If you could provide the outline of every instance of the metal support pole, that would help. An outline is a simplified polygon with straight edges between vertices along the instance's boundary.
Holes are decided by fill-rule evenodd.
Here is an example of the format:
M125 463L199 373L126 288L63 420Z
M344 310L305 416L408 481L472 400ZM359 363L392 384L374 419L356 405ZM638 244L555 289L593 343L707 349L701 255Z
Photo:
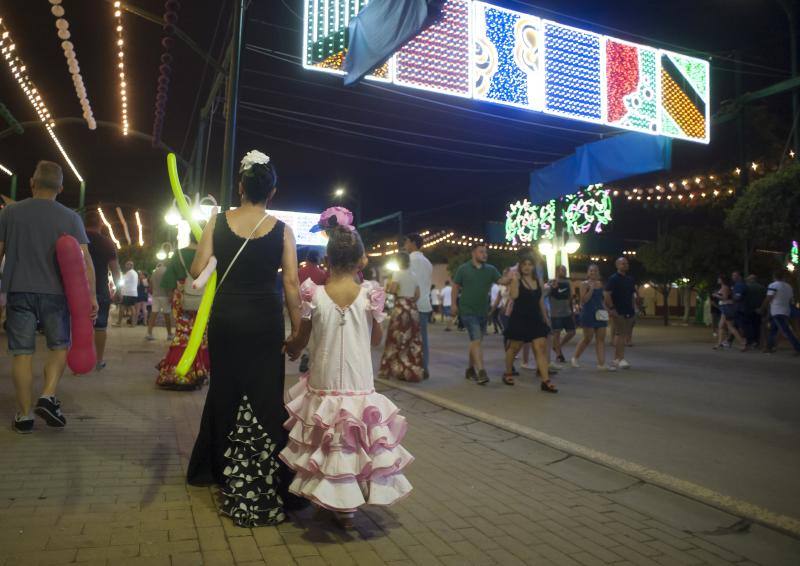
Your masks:
M226 123L223 154L223 163L220 193L222 210L227 210L231 206L233 194L233 176L235 157L235 138L238 107L238 91L244 15L244 0L234 0L233 35L230 64L226 94Z
M79 209L81 217L85 217L85 203L86 187L85 182L80 182L79 205Z
M17 189L18 179L16 174L15 174L11 176L10 198L15 201L17 200Z

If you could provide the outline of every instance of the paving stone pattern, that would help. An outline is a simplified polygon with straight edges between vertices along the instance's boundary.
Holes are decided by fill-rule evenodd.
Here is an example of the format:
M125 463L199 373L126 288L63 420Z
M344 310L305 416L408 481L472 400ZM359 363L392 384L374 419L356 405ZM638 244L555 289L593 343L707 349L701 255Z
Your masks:
M33 435L17 436L4 424L0 436L0 566L49 564L189 566L194 565L431 565L634 565L756 564L743 555L671 526L610 498L600 490L589 490L547 471L547 465L562 457L503 431L448 411L394 389L383 389L409 418L410 428L405 445L416 457L407 474L416 489L409 498L390 508L367 508L358 514L354 531L343 532L309 508L278 527L241 529L217 514L212 490L189 487L184 482L185 466L196 432L205 391L188 393L157 391L153 384L160 345L141 344L136 328L113 333L108 370L87 376L65 376L60 393L69 422L65 431L48 430L40 420ZM0 382L0 418L9 423L13 401L8 365L4 362Z

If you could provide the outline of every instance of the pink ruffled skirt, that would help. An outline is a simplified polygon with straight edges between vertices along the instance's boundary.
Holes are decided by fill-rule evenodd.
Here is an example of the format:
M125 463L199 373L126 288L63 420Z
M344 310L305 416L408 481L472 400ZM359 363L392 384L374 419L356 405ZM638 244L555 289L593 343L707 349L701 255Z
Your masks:
M280 457L296 474L289 488L290 492L308 499L320 506L334 511L351 512L364 504L389 505L409 494L412 488L402 471L415 458L399 444L407 432L407 422L398 409L387 397L375 392L342 393L315 390L309 387L307 373L286 394L286 408L290 417L283 426L289 431L288 446L280 452Z

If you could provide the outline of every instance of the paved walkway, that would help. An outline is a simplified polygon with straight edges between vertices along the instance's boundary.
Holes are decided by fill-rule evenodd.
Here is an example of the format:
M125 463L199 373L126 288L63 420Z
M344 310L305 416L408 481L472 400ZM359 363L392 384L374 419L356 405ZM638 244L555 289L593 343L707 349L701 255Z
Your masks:
M554 564L559 565L798 564L800 542L756 525L732 521L712 508L657 490L648 505L624 500L627 489L611 471L394 389L383 391L395 400L411 423L406 445L417 458L407 475L416 488L412 496L390 509L368 509L358 515L355 530L347 534L313 518L309 509L278 528L240 529L217 515L210 490L186 487L183 472L197 426L205 391L193 393L164 392L154 389L154 366L165 344L142 341L143 329L113 329L110 342L109 369L96 375L65 377L60 394L70 423L64 431L46 430L39 421L34 435L18 437L5 424L0 431L0 565L72 564L147 565L279 564L320 565ZM0 422L10 422L13 404L7 357L0 367Z

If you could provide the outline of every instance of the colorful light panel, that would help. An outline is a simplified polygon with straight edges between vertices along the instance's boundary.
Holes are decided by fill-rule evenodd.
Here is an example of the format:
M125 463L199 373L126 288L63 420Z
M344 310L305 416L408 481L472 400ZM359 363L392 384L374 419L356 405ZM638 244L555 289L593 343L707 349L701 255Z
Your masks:
M544 87L542 67L542 46L541 19L526 14L496 7L482 2L473 2L473 98L536 110L542 110L544 99Z
M601 36L548 21L543 22L544 34L545 112L587 121L601 121L603 117L603 106L601 64Z
M612 200L609 190L603 189L601 185L588 187L585 191L577 194L565 196L562 217L568 232L577 235L585 234L593 229L597 233L601 233L603 226L609 225L612 220Z
M662 50L660 56L662 118L660 134L667 136L708 143L710 139L710 106L709 102L710 84L710 68L707 61Z
M356 17L361 9L368 4L369 0L306 0L304 20L305 39L304 44L303 67L310 69L343 75L343 64L349 42L349 21ZM387 62L367 77L371 79L390 81L390 64Z
M710 142L710 68L707 61L582 30L490 4L483 0L445 0L442 17L404 45L389 61L366 78L393 82L398 85L518 107L577 120L702 143ZM303 65L308 69L344 75L342 68L349 40L349 24L370 0L305 0Z
M394 84L465 97L471 97L470 60L470 2L466 0L445 0L441 18L403 46L396 55Z
M512 204L507 212L505 228L507 241L516 245L530 243L542 239L552 239L554 235L556 212L555 200L541 205L533 205L526 199Z
M604 38L604 44L606 91L607 123L617 127L651 133L657 133L659 125L659 112L660 104L658 98L659 85L658 66L658 53L656 49L638 45L611 38Z

